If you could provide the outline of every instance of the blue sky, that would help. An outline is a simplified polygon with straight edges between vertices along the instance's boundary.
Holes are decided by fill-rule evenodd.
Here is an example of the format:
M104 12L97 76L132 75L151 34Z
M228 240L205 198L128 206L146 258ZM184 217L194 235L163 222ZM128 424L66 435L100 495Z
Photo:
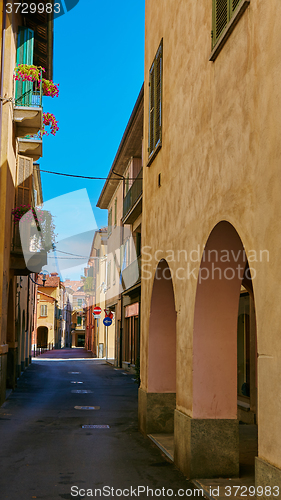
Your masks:
M144 70L144 14L145 0L80 0L75 8L55 21L54 72L53 81L60 84L60 94L58 98L44 97L44 111L54 113L59 123L60 129L55 137L51 135L44 137L43 150L43 158L39 161L41 169L81 175L106 177L113 161L127 123L143 82ZM63 177L42 173L43 196L45 201L73 191L86 188L93 208L95 218L99 227L107 224L107 211L96 208L96 203L105 181L89 181Z

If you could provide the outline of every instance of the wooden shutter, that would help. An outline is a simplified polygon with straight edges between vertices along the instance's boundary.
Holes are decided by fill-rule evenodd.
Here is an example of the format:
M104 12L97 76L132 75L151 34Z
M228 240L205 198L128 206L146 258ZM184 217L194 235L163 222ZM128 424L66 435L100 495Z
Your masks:
M16 195L16 206L25 205L30 205L32 197L32 183L33 163L33 159L19 155L18 154L17 161L17 172Z
M24 27L19 27L17 45L17 65L22 64L33 65L34 43L34 31L28 28ZM31 106L32 102L32 98L33 82L23 81L25 82L20 81L16 81L16 91L15 95L16 101L16 105L23 106Z
M155 64L155 135L154 148L161 139L161 116L162 94L162 42L157 53Z
M112 207L109 211L108 216L108 235L110 235L112 231Z
M117 224L117 198L115 198L115 209L114 222L114 226L118 225Z
M162 40L157 52L157 53L150 70L149 87L149 132L148 151L150 155L153 152L158 143L161 142L162 130L162 62Z
M154 124L155 120L154 118L155 114L155 110L154 106L155 102L155 63L153 63L153 65L150 71L149 90L149 154L153 151L154 147Z
M41 305L41 309L40 314L42 317L46 317L47 315L47 305Z
M227 24L229 19L228 10L228 4L229 0L214 0L214 25L213 29L214 43L215 43L222 33Z
M231 5L232 3L231 8L232 6L232 12L234 12L234 11L240 2L242 0L231 0Z

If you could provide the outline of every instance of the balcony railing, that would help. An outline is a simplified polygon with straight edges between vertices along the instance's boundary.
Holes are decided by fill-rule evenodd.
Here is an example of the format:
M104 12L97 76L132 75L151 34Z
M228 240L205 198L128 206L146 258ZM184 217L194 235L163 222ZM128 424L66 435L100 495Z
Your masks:
M33 272L41 272L43 266L47 264L47 253L44 251L34 252L28 251L24 256L21 240L19 228L19 224L13 224L13 227L11 243L11 249L10 268L14 270L14 275L27 275Z
M125 197L123 201L123 219L127 216L138 200L141 196L143 188L142 175L143 177L143 169L141 169L128 192Z
M41 82L37 81L34 82L17 80L15 87L15 97L13 113L13 120L16 125L15 130L16 137L22 138L29 134L36 134L42 127L43 114L42 103L43 90L42 89L42 72L40 78ZM39 159L41 155L37 155Z
M15 96L15 106L18 107L42 107L42 97L43 93L42 86L42 70L40 73L40 81L31 82L27 81L22 81L20 80L16 81Z
M123 270L122 275L122 285L124 289L125 290L133 286L138 282L140 281L141 277L141 255L130 264Z
M19 154L22 154L33 159L33 161L37 161L41 156L42 158L42 147L43 149L42 142L42 135L41 131L40 131L35 134L28 134L23 137L19 137Z

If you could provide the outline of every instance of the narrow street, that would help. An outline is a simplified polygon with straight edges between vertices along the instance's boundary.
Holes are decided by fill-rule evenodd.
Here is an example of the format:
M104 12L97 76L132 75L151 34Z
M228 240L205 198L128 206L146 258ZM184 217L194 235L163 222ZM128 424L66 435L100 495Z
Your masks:
M1 500L28 500L33 498L51 500L79 498L95 496L95 490L107 486L116 490L112 493L108 488L96 495L111 498L146 498L150 496L172 496L171 491L177 496L177 490L181 488L188 493L181 496L192 498L192 485L174 466L165 459L161 452L150 440L139 433L137 423L137 396L138 390L132 375L107 365L104 360L82 359L87 353L82 349L49 351L42 356L35 359L19 380L17 388L0 409L0 433L1 447L0 454L1 470L0 481ZM150 488L154 491L149 494L136 491L138 487ZM101 408L95 410L75 409L76 406L93 406ZM108 425L108 428L82 428L82 425ZM71 351L72 359L60 359ZM71 486L77 486L73 490L71 495ZM89 391L84 394L76 391Z

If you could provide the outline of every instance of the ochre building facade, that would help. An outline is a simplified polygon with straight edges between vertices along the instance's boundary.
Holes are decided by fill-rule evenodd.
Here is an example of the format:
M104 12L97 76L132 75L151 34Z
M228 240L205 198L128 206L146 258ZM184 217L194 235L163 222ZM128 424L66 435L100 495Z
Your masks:
M139 395L139 425L143 433L174 433L174 463L189 477L237 477L239 473L239 437L238 420L245 408L258 425L258 455L255 463L256 485L281 485L281 420L280 405L281 351L280 321L281 281L280 251L281 131L281 78L280 40L281 6L279 1L264 2L259 0L213 3L208 0L147 0L145 30L144 141L142 241L141 380Z

